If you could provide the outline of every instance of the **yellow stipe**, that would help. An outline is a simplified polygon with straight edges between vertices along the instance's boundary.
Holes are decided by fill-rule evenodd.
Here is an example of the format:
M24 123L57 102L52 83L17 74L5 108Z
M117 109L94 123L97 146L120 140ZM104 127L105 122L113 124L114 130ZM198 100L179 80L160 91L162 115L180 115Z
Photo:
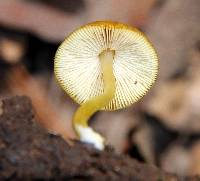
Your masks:
M105 107L113 98L115 94L116 85L115 84L115 78L113 72L113 64L114 56L115 52L112 50L106 50L101 53L100 52L99 58L103 76L104 89L104 93L102 95L95 97L84 103L79 107L75 114L73 118L73 124L75 129L76 129L75 125L82 125L83 127L87 127L89 118L97 111L103 107Z

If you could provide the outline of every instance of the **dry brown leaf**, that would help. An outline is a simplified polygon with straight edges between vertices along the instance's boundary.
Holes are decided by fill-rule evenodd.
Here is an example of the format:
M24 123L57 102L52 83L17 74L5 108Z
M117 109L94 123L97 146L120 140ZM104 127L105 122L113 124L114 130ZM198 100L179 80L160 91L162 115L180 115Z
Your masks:
M3 113L3 103L0 99L0 117Z
M196 144L192 146L191 151L191 164L192 162L191 166L192 165L190 169L190 174L193 175L198 175L196 174L200 175L200 142L197 142Z
M178 72L182 71L187 65L188 54L190 50L199 39L200 29L199 18L200 20L200 13L199 9L200 5L200 0L167 0L164 5L151 19L146 27L146 31L157 51L160 59L160 67L159 80L167 79L172 76Z
M200 93L199 95L200 89L200 54L197 50L193 50L187 53L191 56L188 65L188 69L187 73L184 77L177 79L169 81L161 82L156 86L154 94L144 105L146 111L159 118L164 124L173 129L180 131L192 133L193 132L199 133L200 129L200 114L199 110L200 106Z
M58 115L53 106L49 101L46 93L43 87L32 77L28 74L24 68L25 67L16 67L9 73L8 80L9 78L8 84L11 91L15 94L19 94L29 96L36 111L36 114L38 118L39 123L51 132L51 133L61 135L69 144L71 139L75 138L74 131L73 133L72 128L68 127L64 121L60 119L59 115Z
M170 173L175 173L179 175L186 176L184 175L189 175L189 171L191 167L192 162L191 164L190 152L180 145L174 144L165 152L163 154L161 158L161 168Z
M138 27L144 25L148 17L149 13L153 6L156 1L157 0L147 0L149 1L143 0L125 0L127 1L121 0L104 0L98 1L90 0L86 0L88 7L89 11L87 13L88 21L105 20L110 20L117 21L130 24Z
M92 21L103 20L111 20L120 21L124 23L128 23L132 25L140 26L144 24L149 12L153 6L156 0L151 0L147 1L143 0L125 0L127 1L119 0L103 0L99 1L89 0L86 1L86 11L80 12L75 15L69 14L47 5L34 2L34 3L18 0L0 0L0 24L10 27L25 30L34 33L39 36L50 41L58 42L63 40L66 35L76 28L82 25Z
M122 153L124 150L126 145L127 137L128 136L127 133L138 124L138 120L137 115L133 110L129 108L130 109L120 111L108 112L99 112L99 113L93 123L94 128L100 132L106 137L106 141L114 147L117 152Z
M136 144L139 150L139 151L143 156L147 162L148 163L155 164L154 144L153 135L153 131L148 125L144 123L136 132L133 136L132 139L134 144Z
M2 24L9 27L26 30L33 33L37 34L37 35L50 41L58 41L63 40L67 33L70 32L76 27L81 25L81 19L77 17L70 15L56 9L49 7L49 6L37 3L31 3L26 1L16 0L1 0L0 3L0 24Z
M198 141L191 146L186 148L182 144L177 142L172 145L162 154L161 161L161 165L162 169L171 173L175 173L181 175L186 175L190 176L199 175L200 173L200 142Z
M25 48L23 44L15 40L10 39L6 38L1 38L0 41L0 57L7 62L7 63L12 64L19 62L23 56L25 52Z

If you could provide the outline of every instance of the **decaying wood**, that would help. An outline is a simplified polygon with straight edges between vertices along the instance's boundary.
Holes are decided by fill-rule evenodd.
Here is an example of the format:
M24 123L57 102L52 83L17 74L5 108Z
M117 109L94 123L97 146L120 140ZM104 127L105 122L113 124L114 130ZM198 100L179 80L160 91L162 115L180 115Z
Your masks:
M30 101L27 97L14 97L10 99L3 100L3 104L4 114L0 116L0 158L1 162L0 177L1 180L68 180L109 180L114 181L127 180L150 181L158 181L162 180L171 181L199 181L198 177L185 178L166 173L152 165L142 164L127 156L117 154L109 149L105 151L98 151L88 145L78 144L78 143L73 147L69 147L60 137L48 135L45 130L40 127L36 123Z

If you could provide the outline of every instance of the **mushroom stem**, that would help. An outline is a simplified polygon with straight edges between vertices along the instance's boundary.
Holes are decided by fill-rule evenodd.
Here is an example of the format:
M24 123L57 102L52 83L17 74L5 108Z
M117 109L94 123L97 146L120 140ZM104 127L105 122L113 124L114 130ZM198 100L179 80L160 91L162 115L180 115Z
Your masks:
M90 140L87 140L87 138L84 138L86 133L82 133L84 128L89 128L92 133L94 137L96 136L104 142L104 140L99 134L95 132L90 128L88 126L88 121L91 116L97 111L103 107L105 107L111 101L115 94L116 85L115 84L115 79L113 71L113 63L115 52L116 51L112 50L106 49L108 50L105 50L99 54L99 58L101 66L103 76L104 88L104 93L89 100L80 106L76 112L73 118L73 125L75 130L80 138L81 141L88 142L94 144L97 144ZM92 136L91 133L90 136Z

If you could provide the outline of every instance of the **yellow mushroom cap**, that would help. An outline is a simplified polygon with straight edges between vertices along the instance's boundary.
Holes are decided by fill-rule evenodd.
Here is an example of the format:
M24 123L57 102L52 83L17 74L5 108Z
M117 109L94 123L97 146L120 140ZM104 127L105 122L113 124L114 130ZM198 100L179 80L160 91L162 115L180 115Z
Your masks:
M105 21L100 21L85 25L71 33L64 41L57 50L55 58L55 74L58 81L62 87L77 103L81 104L89 100L94 97L102 94L104 90L104 86L99 58L99 54L103 51L107 49L115 50L115 54L113 62L113 70L116 81L116 90L115 95L108 105L103 108L105 110L115 110L124 108L136 102L145 95L155 81L158 71L158 57L152 45L143 33L136 29L124 24Z

